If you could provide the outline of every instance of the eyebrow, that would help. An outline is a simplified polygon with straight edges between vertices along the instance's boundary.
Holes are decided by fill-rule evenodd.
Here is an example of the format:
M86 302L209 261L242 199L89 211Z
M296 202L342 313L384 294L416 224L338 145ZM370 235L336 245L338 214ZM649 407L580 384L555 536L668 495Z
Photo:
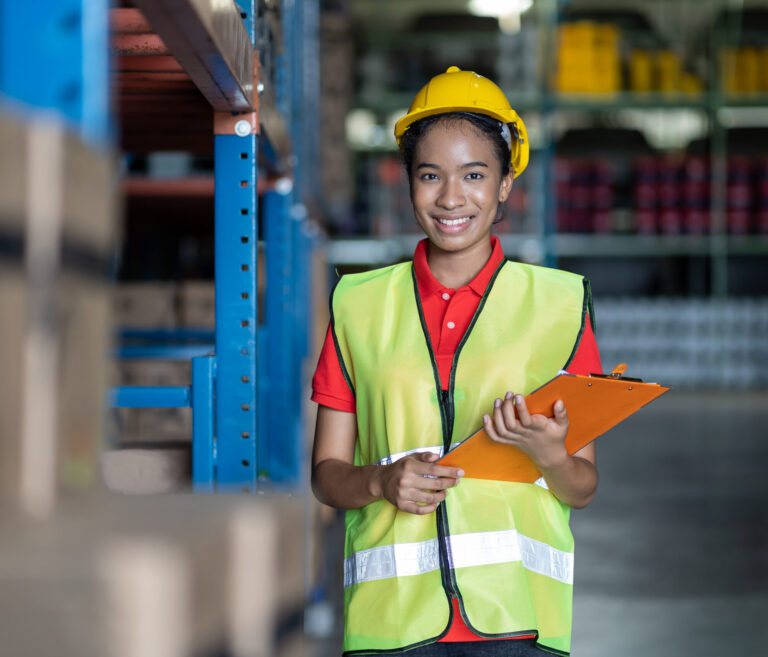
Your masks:
M461 170L462 169L477 167L483 167L488 168L488 166L485 162L479 161L472 162L466 163L460 166ZM440 169L440 167L436 164L425 162L417 165L416 169L427 168Z

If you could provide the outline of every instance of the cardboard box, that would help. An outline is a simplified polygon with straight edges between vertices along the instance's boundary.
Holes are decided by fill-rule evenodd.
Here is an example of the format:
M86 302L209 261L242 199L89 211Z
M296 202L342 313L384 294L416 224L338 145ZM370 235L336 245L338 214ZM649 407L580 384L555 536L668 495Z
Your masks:
M156 282L123 283L113 289L113 309L115 326L119 328L170 328L178 325L177 298L178 294L176 286L170 283Z
M167 495L148 498L109 496L62 504L56 517L45 523L29 523L2 516L6 539L0 549L0 627L5 651L10 655L57 655L61 657L186 657L207 654L227 654L233 657L270 657L277 654L277 627L289 625L283 613L288 609L303 611L303 586L297 591L296 581L303 583L303 500L246 496ZM283 640L296 645L297 632L282 634ZM285 606L286 592L290 592L290 605Z
M215 324L215 285L213 281L193 281L184 283L180 290L180 322L182 326L198 328L213 328Z
M107 153L90 149L64 130L63 126L51 118L23 123L7 119L0 120L0 173L0 229L11 248L4 250L13 257L0 264L5 273L0 284L0 328L2 335L3 384L0 388L0 447L3 473L0 496L30 514L43 517L50 513L61 490L84 490L95 484L98 456L104 436L103 415L109 337L108 268L114 234L113 158Z

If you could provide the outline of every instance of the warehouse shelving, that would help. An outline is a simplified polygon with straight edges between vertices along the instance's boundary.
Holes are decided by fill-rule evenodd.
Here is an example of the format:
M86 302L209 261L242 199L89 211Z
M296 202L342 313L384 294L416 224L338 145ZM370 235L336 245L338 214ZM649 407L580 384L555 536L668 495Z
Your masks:
M709 263L710 289L717 298L727 296L729 260L768 254L768 239L762 235L729 235L725 223L725 171L718 157L725 152L724 111L768 107L768 96L765 92L727 93L721 89L714 53L728 40L722 37L731 24L717 24L697 46L708 48L710 54L699 73L708 81L704 91L633 92L628 91L600 94L567 94L554 91L549 79L555 65L556 31L564 10L579 3L539 2L531 11L536 26L539 62L534 64L536 79L525 78L522 88L506 88L511 103L532 125L532 142L536 147L529 176L534 176L528 212L532 218L523 222L527 234L499 234L506 253L512 257L535 258L545 264L556 266L559 258L584 259L637 258L705 258ZM552 169L557 152L551 137L554 126L578 125L603 118L616 125L617 117L627 120L626 110L653 111L659 119L684 112L696 115L712 137L708 155L712 157L710 209L712 219L711 230L704 235L692 234L669 235L556 233L555 183ZM390 61L407 59L409 70L423 68L424 58L413 53L435 54L432 59L445 59L456 32L420 32L417 40L406 28L393 33L379 29L365 33L364 48L367 66L385 71ZM410 257L415 239L408 235L389 234L380 238L338 236L330 245L329 259L341 265L369 266ZM408 107L414 91L390 90L386 84L365 82L356 100L356 107L372 113L380 123L391 120L392 112ZM510 77L508 57L501 65L505 35L497 32L462 33L462 55L472 60L473 50L492 48L496 55L484 59L491 69L496 64L499 82ZM395 142L390 138L376 146L353 145L361 159L396 152ZM714 1L700 9L713 12L728 3ZM528 47L524 57L529 60L538 56ZM694 10L697 3L687 3L688 9ZM400 224L407 225L408 218L401 218ZM392 213L392 207L381 210Z
M304 92L302 75L317 37L297 29L316 13L316 2L216 2L205 0L155 2L135 1L136 8L118 7L112 12L113 49L117 51L118 105L121 111L124 149L140 152L169 149L214 153L214 176L175 180L127 179L126 188L133 194L212 197L215 210L215 332L201 341L187 342L183 331L161 336L133 331L134 343L119 347L118 356L181 359L210 350L209 337L214 337L213 352L192 358L192 386L117 388L111 398L117 407L193 407L193 479L197 490L255 491L264 482L300 488L303 471L300 393L301 363L308 350L308 318L304 316L309 280L305 266L315 243L300 193L302 160L296 168L291 136L304 126L292 94ZM267 262L266 317L258 317L257 263L264 256ZM288 429L271 417L277 413L295 420ZM280 39L285 55L275 56ZM260 222L266 240L260 242Z

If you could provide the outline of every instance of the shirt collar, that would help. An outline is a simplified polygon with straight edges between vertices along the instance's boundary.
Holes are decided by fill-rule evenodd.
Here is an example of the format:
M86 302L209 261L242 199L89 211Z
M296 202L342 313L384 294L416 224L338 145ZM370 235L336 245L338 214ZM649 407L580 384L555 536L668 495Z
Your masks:
M418 243L415 250L413 259L415 272L419 289L424 297L434 294L439 294L449 290L436 279L429 268L427 260L427 249L428 239L425 238ZM466 285L479 296L483 296L494 273L504 258L500 242L497 237L492 235L491 239L492 252L490 258L473 280Z

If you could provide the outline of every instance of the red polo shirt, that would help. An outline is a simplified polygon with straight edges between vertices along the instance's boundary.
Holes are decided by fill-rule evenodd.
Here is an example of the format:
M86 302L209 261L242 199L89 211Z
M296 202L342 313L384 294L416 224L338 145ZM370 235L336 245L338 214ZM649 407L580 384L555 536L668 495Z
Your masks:
M484 267L469 284L458 289L446 288L434 276L428 266L426 254L427 240L419 241L413 259L419 293L429 334L435 352L442 388L447 389L453 356L463 336L496 269L504 258L499 239L491 236L492 254ZM313 401L340 411L355 412L355 399L342 373L329 327L313 380ZM583 375L602 372L599 353L590 323L587 319L584 332L577 351L568 369L570 373ZM458 609L458 602L454 599L454 621L448 632L440 641L471 641L488 640L474 634L465 624Z

